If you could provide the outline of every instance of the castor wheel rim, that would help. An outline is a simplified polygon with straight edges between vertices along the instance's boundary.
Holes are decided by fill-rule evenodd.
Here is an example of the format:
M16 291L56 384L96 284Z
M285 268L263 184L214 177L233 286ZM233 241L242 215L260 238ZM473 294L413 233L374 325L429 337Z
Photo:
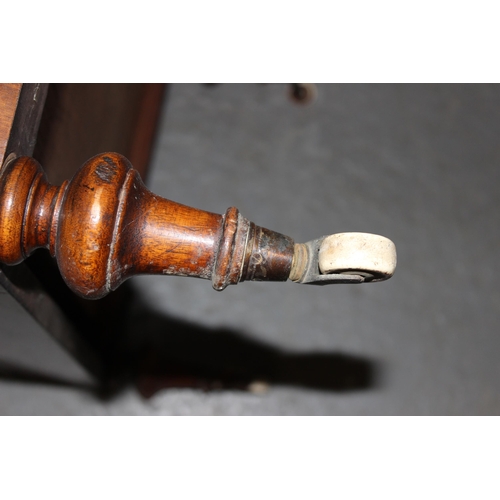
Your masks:
M358 275L363 276L366 281L386 279L394 274L397 261L395 244L389 239L379 235L367 233L350 232L348 233L338 233L327 237L321 242L318 259L321 274L335 274Z

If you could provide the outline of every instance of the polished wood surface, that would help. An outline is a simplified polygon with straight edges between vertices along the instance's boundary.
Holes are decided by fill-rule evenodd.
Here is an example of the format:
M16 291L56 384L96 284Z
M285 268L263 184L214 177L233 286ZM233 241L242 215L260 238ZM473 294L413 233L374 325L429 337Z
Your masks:
M289 278L294 252L294 243L291 238L258 226L241 216L236 208L231 206L223 216L183 205L154 195L143 184L139 174L125 157L116 153L103 153L88 160L70 181L65 181L59 188L49 184L39 163L31 157L20 157L5 165L0 175L0 261L11 266L20 263L37 248L48 248L57 261L62 277L70 288L82 297L95 299L103 297L130 277L139 274L156 274L186 276L211 279L215 290L222 290L228 285L247 280L284 281Z
M72 177L84 161L98 151L113 150L133 158L142 176L146 174L159 114L167 86L156 84L32 84L0 84L0 142L5 149L0 157L2 166L7 157L29 156L41 161L50 182L57 185ZM124 285L116 292L98 301L90 301L70 292L49 252L37 251L18 265L0 264L0 285L61 345L90 373L100 380L108 379L116 367L108 357L112 345L120 342L126 328L125 311L138 301L131 299L133 289ZM0 294L0 306L7 307L10 299L6 294Z

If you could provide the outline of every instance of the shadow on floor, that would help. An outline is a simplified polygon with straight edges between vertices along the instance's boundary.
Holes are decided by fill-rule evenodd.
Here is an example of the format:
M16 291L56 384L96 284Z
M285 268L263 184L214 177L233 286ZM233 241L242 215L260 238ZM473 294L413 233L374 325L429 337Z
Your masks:
M270 385L285 385L337 392L371 390L378 386L380 363L370 359L337 352L289 353L269 344L252 339L241 332L224 329L212 329L152 311L129 282L123 284L117 291L98 301L90 301L78 298L68 290L51 259L41 253L29 259L37 270L37 276L44 288L44 292L52 296L73 326L72 338L64 339L65 332L58 332L57 340L71 350L70 346L81 346L70 353L83 367L95 366L95 359L99 360L100 368L93 373L97 381L96 387L76 384L51 376L0 362L0 379L28 383L36 383L89 390L104 398L111 398L133 384L145 398L150 397L160 390L181 387L205 390L247 390L258 392L265 390ZM16 276L11 272L10 280L15 280ZM16 286L25 286L19 279ZM91 364L88 359L89 352L93 359Z
M376 387L380 365L372 360L340 353L313 352L298 354L285 352L273 346L253 340L239 333L227 330L212 329L162 315L141 308L141 312L132 315L126 333L122 331L111 349L108 344L105 362L111 369L107 380L98 381L95 385L72 382L56 376L45 374L23 367L0 361L0 380L73 388L90 392L103 399L111 399L131 384L136 386L142 396L146 398L153 396L156 392L170 388L193 388L205 391L237 390L263 392L270 386L279 385L305 387L313 389L338 392L368 390Z
M312 352L299 354L286 352L268 344L254 340L238 332L221 329L210 329L143 309L134 319L138 327L131 329L131 352L135 354L128 366L137 366L137 381L140 392L147 397L164 387L197 387L204 390L223 389L259 390L266 385L277 385L298 386L329 391L350 391L371 389L376 386L379 367L374 361L341 353Z

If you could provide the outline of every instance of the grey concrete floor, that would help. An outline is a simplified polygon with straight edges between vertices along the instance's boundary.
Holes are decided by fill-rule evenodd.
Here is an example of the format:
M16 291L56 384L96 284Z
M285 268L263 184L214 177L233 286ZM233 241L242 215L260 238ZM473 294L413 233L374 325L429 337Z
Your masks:
M264 395L228 390L205 392L189 389L166 389L145 401L132 387L109 401L101 401L84 388L0 381L0 414L359 415L500 414L500 292L497 284L500 207L498 192L500 169L500 85L319 85L317 102L305 108L288 101L285 85L173 85L165 107L148 184L155 193L185 204L220 213L233 204L252 221L303 242L333 232L360 231L382 234L395 241L398 252L397 274L387 283L322 287L301 286L291 283L244 283L217 294L207 281L174 277L137 277L133 285L156 312L201 326L212 338L223 328L244 341L259 343L295 359L311 357L333 372L338 358L354 359L370 370L366 386L338 391L334 384L306 383L307 373L272 385ZM42 370L84 384L88 377L12 299L3 301L0 360Z

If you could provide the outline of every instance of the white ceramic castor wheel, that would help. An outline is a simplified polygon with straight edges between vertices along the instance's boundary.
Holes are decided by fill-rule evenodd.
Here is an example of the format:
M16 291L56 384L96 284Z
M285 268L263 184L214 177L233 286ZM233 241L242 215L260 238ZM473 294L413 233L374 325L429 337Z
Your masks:
M395 244L390 240L382 236L366 233L338 233L307 242L295 244L293 261L289 277L293 282L315 285L374 282L388 280L394 273L397 261Z
M393 275L396 267L397 258L395 245L391 240L382 236L368 233L356 233L338 233L327 237L321 242L318 259L319 269L322 274L334 274L359 275L369 279L387 279Z

